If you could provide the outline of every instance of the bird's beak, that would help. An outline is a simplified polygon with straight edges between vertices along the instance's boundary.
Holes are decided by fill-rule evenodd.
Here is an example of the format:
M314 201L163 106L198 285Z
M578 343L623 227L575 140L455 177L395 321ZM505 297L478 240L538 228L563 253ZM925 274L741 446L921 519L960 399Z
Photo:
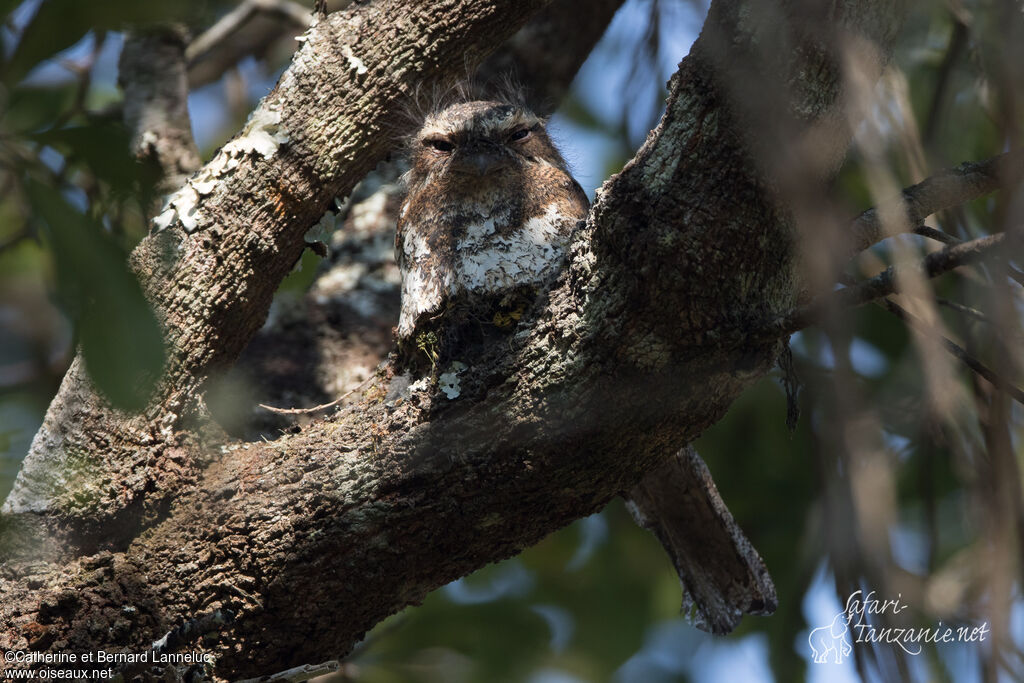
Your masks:
M501 169L508 165L508 161L500 152L484 149L465 151L456 155L452 160L452 170L457 172L481 177Z

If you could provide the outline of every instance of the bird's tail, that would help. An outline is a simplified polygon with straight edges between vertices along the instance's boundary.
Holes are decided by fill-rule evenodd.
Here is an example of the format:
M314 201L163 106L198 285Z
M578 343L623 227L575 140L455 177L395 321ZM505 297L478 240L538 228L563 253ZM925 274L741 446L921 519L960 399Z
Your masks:
M686 446L650 473L626 496L627 506L638 524L654 533L668 553L679 576L683 588L682 611L701 629L717 634L732 632L744 614L772 614L778 604L775 588L763 561L734 520L718 492L705 463L691 446Z

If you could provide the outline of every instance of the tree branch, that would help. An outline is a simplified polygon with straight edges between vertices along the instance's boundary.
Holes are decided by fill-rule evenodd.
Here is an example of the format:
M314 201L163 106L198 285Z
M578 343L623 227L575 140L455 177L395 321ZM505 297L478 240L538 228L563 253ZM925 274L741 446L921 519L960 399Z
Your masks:
M274 291L304 248L303 234L321 217L330 200L347 194L390 148L393 139L379 131L395 127L400 106L418 81L461 77L466 60L479 59L508 36L545 2L534 0L499 9L482 0L462 0L450 7L438 26L429 4L412 10L396 0L334 14L312 28L277 87L254 112L246 129L170 199L159 220L167 227L144 240L130 257L165 330L170 359L159 390L144 415L128 416L112 411L93 389L79 360L74 362L46 416L3 509L7 511L64 511L77 520L84 499L92 510L105 509L104 522L92 517L90 534L106 537L121 528L128 535L148 516L133 506L155 511L177 492L174 486L152 486L154 480L190 482L199 465L191 456L175 463L166 456L166 440L180 425L205 418L201 395L205 379L234 360L264 320ZM107 444L99 459L78 464L74 454L92 451L98 438ZM82 431L81 422L96 423Z
M565 95L574 77L622 4L624 0L589 0L584 11L576 0L555 0L537 15L524 29L513 36L504 49L496 53L483 64L477 76L482 82L494 82L511 75L517 81L526 86L527 103L538 114L547 115L554 111Z
M791 334L812 324L828 311L861 305L899 291L900 268L891 266L874 277L825 295L807 305L794 309L772 322L763 333L772 337ZM1001 252L1012 242L1004 233L967 241L930 254L914 267L920 269L927 278L934 278L958 267L979 262Z
M963 241L945 232L925 225L920 225L913 228L913 233L947 245L954 245L962 243Z
M307 29L313 17L309 9L290 0L244 0L226 14L211 27L190 42L185 52L186 61L191 65L210 59L210 53L236 34L255 16L262 13L274 18L285 18L296 33ZM288 27L278 25L278 34L272 37L277 38L286 31ZM203 84L199 78L194 78L194 87ZM232 46L235 51L245 46L246 41L242 41L242 45ZM234 57L231 63L238 61L237 52L231 52ZM248 45L250 51L254 48Z
M948 245L958 245L963 244L963 240L957 238L942 231L926 226L922 225L914 228L913 233L942 243ZM1024 286L1024 274L1010 263L1007 270L1010 277L1020 284Z
M1024 390L1002 377L955 342L944 335L940 334L929 325L890 299L885 298L880 301L886 309L905 323L914 326L927 333L939 337L944 348L973 372L986 380L996 388L1006 393L1019 403L1024 404Z
M125 94L123 110L125 123L132 133L131 152L141 160L151 160L160 168L161 178L158 188L161 193L170 192L178 187L201 166L200 156L192 136L187 100L188 88L185 66L185 43L184 28L180 26L163 26L128 35L119 60L119 82Z
M629 493L627 505L638 524L654 533L669 554L683 587L682 614L695 613L695 624L717 635L731 632L746 614L772 614L777 606L776 592L763 561L751 545L721 499L708 468L692 446L688 446L647 474Z
M905 218L907 225L918 226L930 215L981 197L1001 188L1015 186L1024 175L1024 150L1016 150L979 162L966 162L952 169L948 169L904 190L900 196L864 212L854 221L851 238L854 251L858 253L881 241L887 236L881 217L887 215L900 215Z
M991 325L992 321L983 313L976 309L942 297L936 297L935 301L939 305L958 312L976 321Z

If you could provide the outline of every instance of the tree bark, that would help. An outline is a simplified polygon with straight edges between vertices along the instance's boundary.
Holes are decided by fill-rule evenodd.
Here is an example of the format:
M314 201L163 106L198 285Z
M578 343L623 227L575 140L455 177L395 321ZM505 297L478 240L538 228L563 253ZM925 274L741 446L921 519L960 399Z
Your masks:
M233 360L263 321L273 291L302 251L302 237L334 196L346 193L385 152L393 107L416 82L451 74L507 36L542 2L451 1L444 3L381 3L352 8L312 27L289 69L237 137L172 201L165 228L144 241L132 259L167 330L171 360L161 388L146 415L116 415L93 393L78 361L69 373L3 512L6 570L0 582L0 648L7 650L140 652L182 624L205 624L178 648L213 653L217 678L252 675L345 655L371 626L435 588L490 562L513 555L556 529L600 508L719 419L736 396L773 366L783 339L748 338L736 322L771 319L798 303L801 279L784 183L772 175L787 148L812 136L831 151L803 171L822 183L848 144L840 47L853 43L873 46L866 64L877 78L902 14L894 3L865 0L815 4L715 1L700 38L671 81L666 113L635 158L600 190L589 219L573 239L566 269L546 300L522 320L506 344L478 349L463 359L457 398L384 374L367 390L363 403L269 444L229 444L218 450L187 432L190 419L201 418L203 380ZM753 105L743 82L773 90ZM30 536L30 519L48 520Z
M440 6L384 3L335 14L311 29L278 85L253 114L244 131L171 198L163 218L171 223L145 240L132 254L132 263L166 331L170 359L160 389L143 415L116 414L93 390L79 358L72 365L25 460L14 487L3 508L7 512L46 512L75 528L85 546L120 536L124 539L153 518L180 489L176 482L188 487L202 463L167 452L169 437L187 424L205 417L200 393L207 378L232 363L264 321L273 292L305 248L302 237L336 196L345 196L393 145L400 119L396 112L419 83L463 77L466 63L477 61L546 3L540 0L499 7L480 0Z
M191 134L191 124L187 106L188 85L185 61L184 27L173 25L127 36L119 61L119 84L128 95L124 102L124 120L133 135L131 145L133 154L141 160L151 160L161 168L161 191L167 193L180 187L201 165L200 155Z

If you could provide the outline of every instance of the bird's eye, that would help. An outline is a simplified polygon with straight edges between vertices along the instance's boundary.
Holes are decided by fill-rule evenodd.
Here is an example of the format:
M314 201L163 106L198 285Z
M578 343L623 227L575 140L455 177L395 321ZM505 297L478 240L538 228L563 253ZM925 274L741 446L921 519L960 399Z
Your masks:
M523 128L516 131L512 133L509 139L512 141L522 141L526 139L530 136L531 130L527 128Z
M454 145L450 142L442 138L429 138L423 141L425 145L443 153L448 153L454 150Z

